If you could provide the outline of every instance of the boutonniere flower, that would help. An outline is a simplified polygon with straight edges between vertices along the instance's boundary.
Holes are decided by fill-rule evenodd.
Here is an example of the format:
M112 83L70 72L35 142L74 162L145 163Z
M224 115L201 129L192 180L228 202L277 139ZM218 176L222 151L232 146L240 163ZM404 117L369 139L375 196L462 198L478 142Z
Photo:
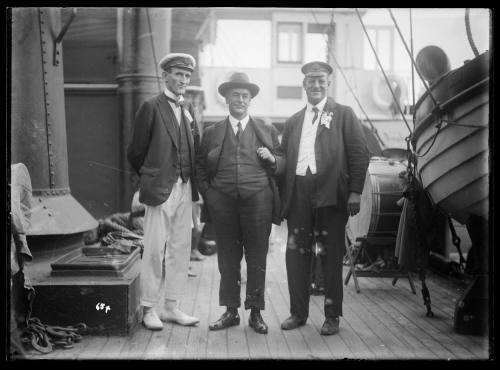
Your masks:
M332 120L333 116L333 112L322 112L320 119L320 125L322 125L329 129L330 128L330 124Z

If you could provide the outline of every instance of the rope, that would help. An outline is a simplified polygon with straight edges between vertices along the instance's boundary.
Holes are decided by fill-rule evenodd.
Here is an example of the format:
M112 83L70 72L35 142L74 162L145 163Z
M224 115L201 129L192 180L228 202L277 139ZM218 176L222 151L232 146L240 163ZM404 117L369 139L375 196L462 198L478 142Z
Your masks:
M89 329L85 323L81 323L71 326L56 326L43 324L37 317L31 317L33 304L35 297L35 290L33 289L28 296L28 306L25 324L26 326L21 333L21 343L26 346L30 346L37 351L44 354L52 352L57 347L65 349L71 348L73 347L73 343L81 341L83 335L87 334Z
M475 56L475 57L479 56L479 53L477 48L472 38L472 35L470 25L470 19L469 15L470 11L470 8L466 8L465 15L465 20L467 36L469 43L472 49Z
M426 231L422 230L421 229L419 221L419 214L417 208L418 195L420 190L420 185L414 176L408 176L408 184L402 195L410 202L413 203L413 224L415 232L415 240L417 248L421 251L424 250L424 245L419 235L424 235ZM429 291L425 281L426 275L426 270L424 266L420 265L421 261L419 257L419 277L422 285L421 292L424 303L427 310L426 317L433 317L434 315L431 308L431 299Z
M410 56L411 60L414 60L413 35L412 14L411 7L409 10L410 34ZM412 87L412 106L414 109L415 105L415 82L414 71L415 69L413 63L412 65L411 73ZM413 115L413 122L415 128L415 115Z
M26 328L21 335L21 342L25 344L30 345L39 352L44 354L52 352L57 347L65 349L72 348L74 343L81 341L82 337L87 331L87 324L81 323L71 326L61 327L63 326L53 326L44 324L36 317L34 318L29 318Z
M161 92L161 89L160 78L158 74L158 65L155 50L155 48L153 36L151 23L150 19L149 8L146 8L146 12L149 30L149 31L151 42L153 57L155 65L155 69L157 80L157 81L159 92Z
M431 144L427 150L426 150L424 154L416 154L418 158L419 157L423 157L428 154L430 150L433 146L440 131L442 127L442 119L436 126L437 130L433 138L433 140Z
M329 51L329 55L333 60L336 66L340 72L349 90L353 96L355 100L370 126L370 128L379 141L381 145L385 147L385 143L384 142L379 135L377 130L368 116L362 105L351 86L341 66L337 60L331 48ZM315 20L316 24L320 25L315 14L311 9L311 13ZM329 44L327 40L323 34L326 44ZM331 22L333 22L333 15L331 18ZM331 23L331 27L333 26Z
M459 255L460 265L463 271L465 267L465 260L462 253L460 246L461 240L458 236L456 232L455 228L450 217L447 217L448 223L452 237L452 241L457 250Z
M359 19L365 34L374 53L374 55L381 70L385 80L393 98L393 100L399 111L404 121L407 128L410 133L410 135L412 131L408 123L404 114L401 109L400 105L396 96L391 86L387 76L376 51L368 34L368 33L357 8L355 8L356 13Z

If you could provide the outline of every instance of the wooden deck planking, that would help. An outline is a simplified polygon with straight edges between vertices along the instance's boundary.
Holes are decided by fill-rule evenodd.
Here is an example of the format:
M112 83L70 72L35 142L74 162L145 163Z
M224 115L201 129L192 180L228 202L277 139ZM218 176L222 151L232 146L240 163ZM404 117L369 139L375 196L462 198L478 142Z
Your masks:
M382 305L380 305L380 301L376 301L375 299L370 299L367 294L360 294L355 298L359 299L359 302L382 323L383 323L387 329L408 351L403 352L402 355L408 355L408 358L422 358L426 359L435 357L435 355L410 333L406 329L406 328L396 321L392 315L388 313L386 309L388 302L386 302ZM371 298L381 293L375 290L370 295Z
M355 348L358 353L366 354L368 358L373 358L374 355L359 338L351 333L346 334L341 325L338 335L325 337L321 336L329 348L333 358L361 358L353 354L353 349L348 346L347 343L354 343L361 344L361 348ZM324 320L323 307L324 296L311 296L310 303L310 316L308 320L317 328L317 335L319 335ZM273 262L277 264L277 268L280 272L280 279L277 280L283 284L284 288L283 290L288 296L288 289L286 281L286 268L284 262L280 264L276 262L276 257ZM284 255L284 249L281 250L281 255ZM279 256L278 253L275 257Z
M378 316L358 301L358 304L350 305L351 310L368 326L375 336L381 339L385 347L392 353L391 358L402 359L407 359L415 356L407 347L404 343L403 343L393 334L384 321L380 320ZM354 297L355 292L348 292L352 299L359 299L359 297Z
M425 315L425 309L415 304L409 295L415 296L411 292L408 295L401 291L391 288L386 288L385 290L390 298L400 306L403 313L407 318L411 320L419 327L430 335L439 342L452 353L454 354L455 358L469 359L475 357L473 353L456 341L454 337L448 334L452 334L452 323L449 317L437 314L432 318L427 318ZM377 283L378 288L382 286ZM370 282L374 284L376 282Z
M209 324L219 319L220 315L224 312L225 308L219 306L219 290L220 276L217 263L217 255L215 254L205 260L210 266L213 272L212 282L210 292L210 298L208 303L210 307L208 321L205 323L207 332L207 341L206 358L211 359L222 359L229 358L228 347L228 331L237 329L237 327L230 328L226 330L212 331L207 328Z
M248 324L249 314L250 316L250 310L244 310L244 308L240 308L241 318L241 322L248 346L249 357L247 358L254 359L267 359L271 358L268 346L267 339L267 335L263 334L256 333ZM262 314L264 321L268 322L269 320L264 310L261 314ZM246 284L242 286L242 290L246 289Z
M359 359L372 359L376 358L375 354L373 353L363 340L355 331L348 320L347 321L344 316L340 318L340 326L338 336L340 336L347 347L351 352L353 356L347 356L348 358ZM312 300L312 304L316 306L318 310L323 309L323 304L317 299ZM335 350L331 349L332 353L335 354Z
M448 310L443 310L443 307L454 307L456 301L461 293L458 290L456 298L452 301L447 301L442 298L445 294L439 294L440 300L441 303L435 304L432 307L433 312L439 316L442 320L433 321L441 332L449 334L454 340L462 346L465 347L477 356L483 356L486 343L484 339L486 339L479 336L467 335L459 335L453 331L453 322L454 308L450 314L448 314ZM452 291L448 289L448 294ZM401 293L406 296L405 292ZM438 284L432 284L436 286Z
M188 343L190 334L194 331L198 331L200 329L195 326L184 326L168 323L163 330L169 330L171 334L165 347L163 352L162 357L170 359L180 359L185 358L185 354L190 343ZM180 310L192 316L199 291L200 280L199 275L195 277L189 277L187 282L185 298L181 300L179 307ZM195 272L200 269L197 262L197 265L192 264L194 273ZM190 294L187 292L192 292L195 294Z
M432 274L426 277L431 296L434 318L427 318L419 288L420 282L416 277L417 295L411 294L407 280L400 278L396 286L392 286L392 278L360 278L361 294L356 293L352 282L344 288L344 315L341 319L339 334L334 336L320 336L320 329L324 319L323 310L324 296L311 296L310 313L307 324L297 330L285 331L280 329L281 322L289 316L289 299L286 275L284 242L280 245L274 245L268 253L266 287L266 308L262 313L264 319L269 326L269 333L265 335L257 334L248 325L249 311L239 308L241 322L239 326L215 332L209 330L208 325L219 318L226 308L218 305L219 285L220 277L217 264L217 255L208 256L204 261L192 263L199 276L189 278L187 293L181 304L181 309L200 318L200 324L196 327L184 327L167 323L162 331L154 332L147 330L139 323L129 337L109 336L86 336L70 350L59 349L44 356L31 350L29 358L58 359L166 359L174 358L201 359L224 359L228 358L251 359L337 359L341 358L362 359L378 358L395 359L487 359L489 355L489 342L487 337L456 334L453 329L453 312L455 304L463 289ZM242 294L244 298L246 283L242 284ZM344 266L344 277L347 270Z
M266 289L266 306L264 319L268 325L269 330L267 336L268 347L271 358L278 359L288 359L292 357L291 353L280 326L280 318L271 302L272 298L275 294L279 294L278 289L277 282L271 279L271 268L267 268Z
M129 339L129 337L109 336L107 341L101 348L99 352L96 357L96 359L101 359L105 360L108 359L110 360L119 358L120 353L125 344Z
M89 344L85 347L83 351L79 353L76 357L78 359L98 359L102 349L110 340L108 336L96 336L91 339Z
M276 285L276 289L271 296L270 302L276 314L280 324L285 319L290 316L289 307L289 299L281 294L281 285L286 283L286 279L279 275L279 274L275 266L274 268L271 268L272 276L274 276L274 281ZM310 351L308 344L305 340L300 330L293 330L283 331L280 329L291 353L291 358L304 359L309 357ZM274 257L273 252L267 257Z
M311 351L310 358L318 358L322 359L335 358L352 358L353 354L344 342L341 336L321 336L320 331L324 321L324 316L317 307L313 304L313 300L320 297L311 296L308 323L299 329L303 335L304 339L309 346ZM285 297L287 302L289 302L289 297L288 286L286 280L286 271L284 264L280 264L277 260L278 254L271 254L272 261L276 266L275 270L278 277L277 281L279 286L281 295Z
M399 306L384 290L380 290L378 294L368 294L367 297L379 303L387 312L396 321L405 329L408 334L416 338L423 343L434 356L429 354L429 358L433 358L446 359L454 356L453 354L432 337L404 315L404 311L402 312L398 310Z
M148 346L153 334L153 331L145 329L141 324L130 337L125 343L121 350L119 357L121 359L140 359L144 358L147 346Z
M185 357L193 359L206 359L207 341L209 316L211 291L214 275L219 272L214 269L207 257L203 262L197 262L199 272L197 277L200 281L194 307L193 315L199 318L200 322L195 329L191 330Z

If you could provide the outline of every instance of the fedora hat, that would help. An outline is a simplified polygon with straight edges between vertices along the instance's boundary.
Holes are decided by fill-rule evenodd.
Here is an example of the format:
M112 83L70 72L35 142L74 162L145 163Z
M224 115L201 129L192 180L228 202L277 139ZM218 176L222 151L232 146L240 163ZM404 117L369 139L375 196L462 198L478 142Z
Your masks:
M218 88L219 93L224 96L229 89L234 88L244 88L249 90L251 94L252 98L256 96L260 89L256 84L249 82L248 76L243 72L234 72L230 77L228 82L222 83Z

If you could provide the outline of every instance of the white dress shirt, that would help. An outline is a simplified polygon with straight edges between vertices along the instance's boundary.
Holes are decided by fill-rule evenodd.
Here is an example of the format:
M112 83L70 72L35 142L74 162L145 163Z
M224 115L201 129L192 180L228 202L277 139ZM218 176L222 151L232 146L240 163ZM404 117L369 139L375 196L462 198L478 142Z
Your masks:
M229 120L232 128L236 136L236 134L238 130L238 128L237 126L238 122L241 122L242 130L243 132L249 120L249 115L248 115L242 119L237 119L230 115L229 116Z
M312 122L315 114L312 109L314 106L308 102L306 108L302 129L299 147L299 151L296 170L296 175L305 176L308 168L309 167L312 174L316 174L315 141L321 114L326 103L327 98L326 97L321 101L315 105L318 109L318 115L313 125Z
M176 103L173 102L169 100L169 103L172 108L175 115L177 119L177 123L180 125L181 120L182 108L181 106L176 106ZM166 88L165 88L164 92L166 96L172 99L177 100L177 96L172 92Z

